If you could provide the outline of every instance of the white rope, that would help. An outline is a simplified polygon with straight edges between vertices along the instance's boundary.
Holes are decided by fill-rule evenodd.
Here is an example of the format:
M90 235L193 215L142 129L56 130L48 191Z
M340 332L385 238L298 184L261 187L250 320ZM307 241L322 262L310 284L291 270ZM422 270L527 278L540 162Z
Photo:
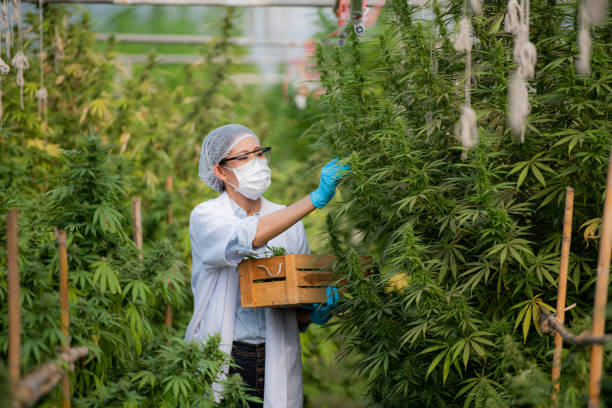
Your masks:
M2 4L0 7L0 74L6 76L10 71L10 67L2 58L2 32L8 32L10 29L8 6L7 0L3 0ZM2 79L0 76L0 130L3 126L3 113L2 86ZM7 49L11 46L7 43Z
M462 107L459 121L455 124L455 135L465 149L462 153L461 158L463 160L467 159L468 150L466 150L476 146L479 138L475 111L467 104Z
M455 126L455 137L461 144L464 149L461 155L462 160L467 159L468 149L475 147L477 145L479 138L476 116L474 111L471 107L471 54L473 39L471 33L472 29L470 19L467 15L467 0L464 5L465 15L460 19L457 35L455 39L454 46L455 50L460 51L465 51L466 55L465 82L465 97L464 104L461 109L460 117ZM474 1L470 0L471 6L474 12L481 12L481 5L479 0Z
M2 43L2 38L0 34L0 74L6 76L10 71L10 66L3 60L1 55ZM4 128L3 127L3 102L2 98L3 94L2 89L2 79L0 76L0 129Z
M458 30L457 35L454 42L454 47L456 51L471 51L472 44L471 29L471 25L470 20L467 16L463 16L460 21Z
M277 271L275 274L272 274L268 268L264 265L257 265L257 269L258 268L264 269L269 276L273 278L278 277L282 271L282 262L280 262L278 266Z
M508 106L508 122L511 129L516 130L520 138L520 142L524 144L524 134L526 123L525 118L530 114L530 105L528 99L528 90L525 80L516 72L511 75L508 90L510 102Z
M23 92L24 87L25 83L24 76L24 70L29 68L29 63L26 56L19 50L12 59L11 63L17 70L17 78L16 82L20 90L20 103L21 109L24 109Z
M579 55L575 65L578 72L583 75L590 75L591 71L591 63L590 65L592 42L590 32L593 26L603 21L607 16L607 0L583 0L580 7L578 21L579 25L578 46Z
M57 64L57 62L65 59L65 55L63 41L59 31L59 27L55 24L55 41L54 46L55 54L54 63Z
M482 7L481 0L470 0L470 5L474 13L479 14L482 12Z
M504 23L505 31L514 35L515 39L513 54L514 61L518 66L515 72L511 74L508 89L508 122L510 127L514 134L519 135L520 141L523 144L527 117L530 111L530 107L528 97L527 85L525 81L526 78L534 78L535 74L535 67L537 60L537 52L536 48L529 40L529 0L521 0L520 4L515 0L508 0L507 11Z
M25 83L24 76L24 70L29 68L29 63L27 58L23 52L23 31L21 15L21 0L11 0L12 5L11 18L13 21L17 21L18 33L17 32L18 46L18 51L12 59L11 63L17 70L17 78L16 82L20 90L20 103L21 109L24 109L24 103L23 92Z
M10 67L2 58L0 54L0 74L5 75L7 75L8 74L10 70ZM1 45L1 37L0 39L0 47Z
M40 86L35 95L38 101L38 119L40 120L42 117L42 113L44 110L45 125L47 125L48 116L47 101L48 93L44 85L44 52L43 13L43 0L39 0L39 24L40 28L39 32L40 52L39 50L40 66Z
M6 48L6 55L8 60L12 59L11 58L11 31L10 16L9 11L8 0L2 0L2 4L0 8L0 28L1 26L0 39L3 35L4 37ZM0 55L2 50L0 46Z

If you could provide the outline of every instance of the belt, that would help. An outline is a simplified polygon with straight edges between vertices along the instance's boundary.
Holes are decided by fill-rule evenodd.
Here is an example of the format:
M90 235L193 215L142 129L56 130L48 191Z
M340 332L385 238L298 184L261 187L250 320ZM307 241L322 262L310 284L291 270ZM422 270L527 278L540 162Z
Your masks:
M260 352L264 350L265 350L265 342L256 344L246 342L238 341L233 341L233 347L243 349L241 350L256 351Z

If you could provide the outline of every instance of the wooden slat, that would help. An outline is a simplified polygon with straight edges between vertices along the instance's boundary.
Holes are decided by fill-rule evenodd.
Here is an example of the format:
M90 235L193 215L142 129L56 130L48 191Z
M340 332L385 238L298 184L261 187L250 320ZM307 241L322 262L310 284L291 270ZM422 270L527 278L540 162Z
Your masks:
M301 304L305 304L322 303L326 301L326 287L319 288L299 288Z
M286 285L287 298L287 302L291 304L300 303L297 280L298 280L297 274L302 271L297 271L295 267L295 255L287 255L285 257Z
M242 305L242 307L262 307L273 306L288 305L288 300L286 294L286 281L267 281L269 282L257 283L252 283L252 295L254 301L250 304Z
M302 269L315 270L317 269L332 270L337 259L337 257L330 255L297 254L294 254L295 260L296 269ZM363 266L367 266L371 265L372 261L372 256L360 256L361 264Z
M252 292L252 285L251 271L252 263L248 262L243 262L238 266L239 280L240 289L241 297L241 307L250 307L254 304Z
M337 257L330 255L321 255L299 254L295 254L291 256L293 256L295 260L295 269L322 269L331 270L333 266L335 261L336 263Z
M329 285L333 272L329 271L298 271L297 286L301 287L318 286L325 286Z

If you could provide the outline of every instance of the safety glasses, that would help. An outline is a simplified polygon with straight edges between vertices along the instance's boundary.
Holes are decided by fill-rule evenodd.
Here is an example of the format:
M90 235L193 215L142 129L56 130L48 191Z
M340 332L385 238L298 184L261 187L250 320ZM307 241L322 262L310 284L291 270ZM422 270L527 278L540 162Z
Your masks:
M222 159L219 163L221 166L227 162L232 161L236 161L239 165L247 162L256 157L256 158L265 159L270 163L271 155L271 147L261 147L252 151L236 156Z

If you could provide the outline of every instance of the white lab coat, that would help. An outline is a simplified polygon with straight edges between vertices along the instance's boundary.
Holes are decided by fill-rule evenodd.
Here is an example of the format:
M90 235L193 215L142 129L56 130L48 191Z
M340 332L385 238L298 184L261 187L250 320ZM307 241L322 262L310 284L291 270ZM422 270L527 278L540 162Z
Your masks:
M191 214L189 227L193 261L191 284L194 297L194 313L186 332L185 339L206 341L209 335L217 333L221 336L220 350L231 355L233 339L239 281L236 266L240 258L226 259L225 249L240 222L245 222L233 212L231 200L227 192L223 192L219 197L202 203L195 207ZM298 325L295 309L266 308L265 382L264 391L264 408L301 408L303 404L301 354ZM303 224L299 222L286 231L268 242L268 246L285 247L288 253L310 253ZM284 206L273 203L262 198L260 214L264 215L282 209ZM219 384L214 384L215 399L218 400L222 389ZM261 254L265 248L261 248L254 252ZM225 365L224 374L229 369Z

